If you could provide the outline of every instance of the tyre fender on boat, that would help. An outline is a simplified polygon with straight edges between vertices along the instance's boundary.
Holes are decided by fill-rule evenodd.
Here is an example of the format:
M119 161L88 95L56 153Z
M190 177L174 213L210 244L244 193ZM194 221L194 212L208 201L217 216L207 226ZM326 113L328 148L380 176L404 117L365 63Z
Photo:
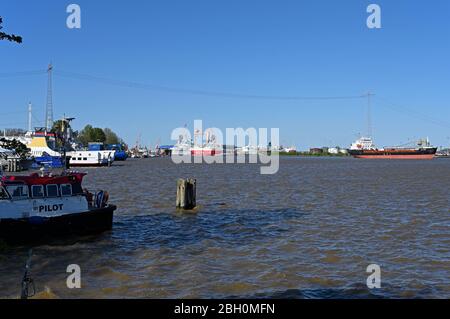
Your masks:
M102 191L97 192L95 199L95 206L98 208L102 208L107 206L107 203L109 199L109 193L105 191L101 190Z

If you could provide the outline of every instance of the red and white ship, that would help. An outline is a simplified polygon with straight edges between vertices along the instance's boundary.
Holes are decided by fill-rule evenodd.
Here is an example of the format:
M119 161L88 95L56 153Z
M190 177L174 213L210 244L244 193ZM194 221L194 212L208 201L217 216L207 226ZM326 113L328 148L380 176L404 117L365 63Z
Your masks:
M222 155L223 153L223 147L220 147L212 145L206 145L204 146L195 146L191 148L191 155L194 156L211 156Z
M196 130L194 140L194 144L190 150L192 156L212 156L223 155L223 146L216 143L216 137L212 129L208 129L205 133L206 139L206 143L203 144L203 136L201 130ZM200 143L195 143L200 139Z
M108 194L102 191L92 194L82 188L82 179L87 174L72 172L65 172L60 175L55 176L48 174L33 174L29 176L0 176L0 241L8 243L16 243L35 242L50 238L57 238L69 235L82 235L98 233L112 228L113 216L116 206L107 204Z

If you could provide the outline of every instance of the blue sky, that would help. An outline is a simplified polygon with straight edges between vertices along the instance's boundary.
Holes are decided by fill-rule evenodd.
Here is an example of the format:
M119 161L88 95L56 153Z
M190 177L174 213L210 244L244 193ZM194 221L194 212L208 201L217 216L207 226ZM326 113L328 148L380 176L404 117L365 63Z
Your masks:
M89 123L95 126L111 128L132 145L140 133L144 144L169 143L172 129L186 124L192 129L194 119L202 119L207 127L279 127L282 144L293 144L302 149L315 146L334 145L348 146L359 134L366 132L366 100L285 100L238 98L200 95L136 88L62 76L55 72L73 72L120 81L127 81L174 88L251 95L280 96L349 96L360 95L370 90L376 94L373 100L373 115L374 137L378 146L397 145L413 139L428 136L435 145L450 145L450 0L417 1L307 0L288 1L244 0L160 0L102 1L98 0L46 1L28 1L16 0L0 2L0 14L4 19L5 31L23 36L24 42L20 45L4 41L0 42L0 128L26 126L28 100L33 102L35 119L43 121L46 97L46 74L8 77L1 74L44 69L51 60L55 69L53 93L55 118L64 114L76 117L75 128L80 128ZM366 25L366 8L372 2L382 7L382 30L369 30ZM80 4L82 12L82 28L74 31L66 27L66 7L71 3Z

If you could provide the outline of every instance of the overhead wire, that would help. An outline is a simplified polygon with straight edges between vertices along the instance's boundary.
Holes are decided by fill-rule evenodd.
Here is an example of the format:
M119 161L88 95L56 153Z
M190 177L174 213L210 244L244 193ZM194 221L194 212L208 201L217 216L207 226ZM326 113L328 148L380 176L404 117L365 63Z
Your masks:
M130 88L158 91L181 94L187 94L204 96L243 99L274 100L309 101L316 100L320 101L333 100L342 100L365 99L368 94L333 96L303 96L271 95L247 94L227 92L202 90L181 88L157 85L125 80L120 80L103 77L80 73L71 72L55 69L53 71L55 76L66 78L95 82L107 85L111 85ZM384 98L377 96L375 98L386 102L384 103L378 103L379 106L387 108L418 119L427 121L445 128L450 128L450 123L445 121L436 119L430 116L390 102ZM47 70L33 70L17 72L0 73L0 78L5 78L23 76L30 76L47 74ZM0 116L5 115L24 113L22 112L10 112L6 113L0 113ZM36 122L43 123L41 120Z
M17 77L26 76L41 75L46 74L47 71L45 70L31 70L33 71L28 71L12 72L0 73L0 78L6 78Z
M78 73L56 70L54 70L55 76L81 80L95 81L99 83L124 87L139 89L143 89L176 93L207 96L230 98L250 99L271 100L337 100L360 99L365 97L365 95L332 96L289 96L246 94L225 92L187 89L156 85L148 84L137 82L123 80L119 80L101 77Z
M376 97L379 99L385 101L385 103L378 103L378 106L384 107L393 110L402 114L407 115L414 118L422 121L426 121L442 127L449 128L450 128L450 123L442 120L437 119L421 112L416 111L411 109L404 106L401 106L396 103L392 103L392 102L385 98L380 97Z

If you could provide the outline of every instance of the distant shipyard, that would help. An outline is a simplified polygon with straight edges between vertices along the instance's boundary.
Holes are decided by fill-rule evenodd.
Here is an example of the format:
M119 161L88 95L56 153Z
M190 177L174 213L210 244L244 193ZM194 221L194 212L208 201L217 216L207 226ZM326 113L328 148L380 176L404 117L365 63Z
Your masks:
M71 122L76 119L67 117L54 121L52 78L53 67L50 63L47 69L48 80L45 119L45 126L33 128L32 121L33 117L32 103L28 104L28 129L3 129L2 136L0 140L0 169L11 172L32 169L49 168L111 166L116 161L123 161L129 158L152 158L176 155L207 156L242 155L252 155L260 153L296 156L350 156L360 159L421 159L446 158L450 156L449 148L439 148L432 146L428 138L400 146L377 148L371 136L372 134L370 109L371 105L370 97L374 94L368 93L368 131L366 136L362 136L348 147L312 147L307 151L298 151L296 146L269 145L247 145L243 146L229 145L222 145L216 142L216 137L212 131L197 132L193 140L182 135L174 145L166 145L142 146L140 134L135 144L131 147L123 141L113 132L109 129L94 128L89 125L81 132L88 136L80 136L72 131Z
M52 77L53 67L50 63L47 69L48 80L45 119L45 127L33 127L33 108L31 103L28 104L28 128L3 129L0 139L0 171L10 172L33 171L41 171L41 176L45 176L55 169L68 170L72 168L109 167L113 166L115 162L122 162L128 159L143 159L179 156L202 157L269 155L273 155L289 157L352 157L358 159L395 159L430 160L436 158L450 158L450 148L435 148L427 138L395 147L376 147L372 137L371 118L370 111L372 94L368 93L368 128L366 136L361 136L348 147L333 146L313 147L306 151L299 151L295 145L288 146L274 145L270 142L265 145L248 144L244 146L230 145L225 145L218 142L214 129L196 130L193 139L186 135L180 135L175 144L146 146L141 143L141 133L138 137L134 145L130 146L121 139L109 128L103 129L87 125L80 131L73 131L72 124L77 118L65 116L55 121L53 116Z

